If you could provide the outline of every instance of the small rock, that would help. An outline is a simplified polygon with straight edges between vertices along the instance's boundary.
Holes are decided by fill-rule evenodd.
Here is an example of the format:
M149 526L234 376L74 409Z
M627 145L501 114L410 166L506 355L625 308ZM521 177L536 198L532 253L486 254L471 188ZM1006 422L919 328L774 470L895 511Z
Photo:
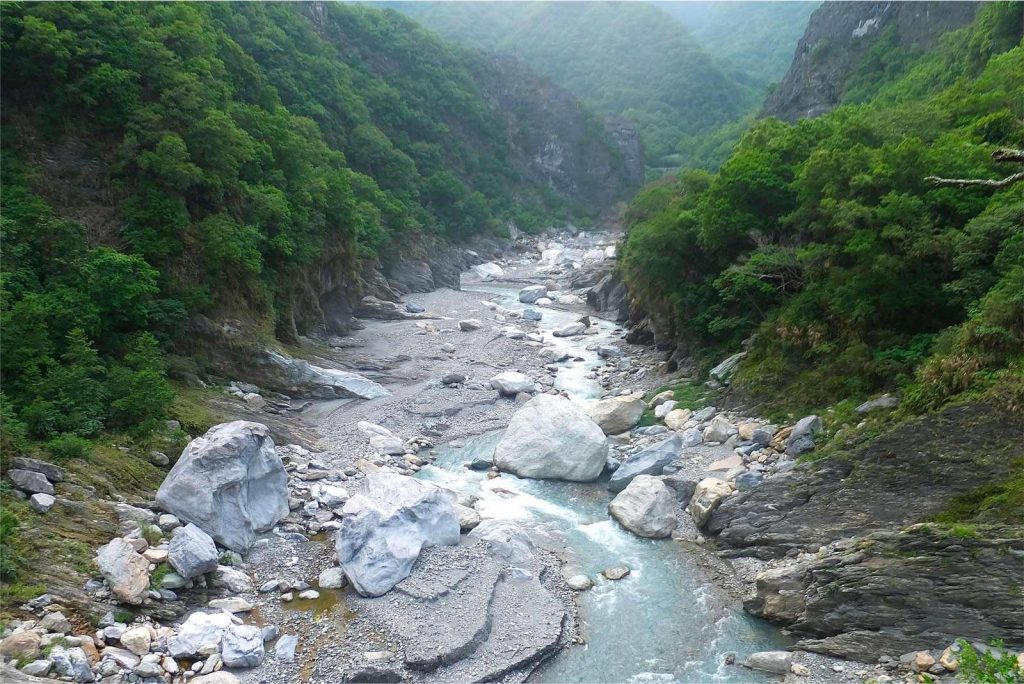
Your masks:
M570 577L566 580L569 587L576 591L586 591L590 589L594 586L593 580L587 576L582 574L578 574Z
M38 493L32 495L29 499L29 506L38 513L46 513L52 508L56 501L55 497L49 494L43 493Z
M193 523L176 529L169 545L168 554L168 560L171 566L183 577L187 579L193 578L216 570L219 564L219 557L214 540L205 532Z
M63 613L59 611L55 611L46 614L40 621L39 626L46 631L62 634L68 634L74 630L69 620L65 617Z
M347 583L347 579L340 567L331 567L324 570L319 574L318 581L318 586L322 589L342 589Z
M211 608L225 610L232 613L237 613L248 612L253 609L253 605L242 597L229 597L211 600L207 605Z
M295 652L298 642L298 637L295 635L284 635L276 642L274 654L276 658L285 662L292 662L295 657Z
M809 668L802 664L793 662L790 669L794 675L804 677L810 676L811 672Z
M785 674L791 671L792 664L792 654L787 651L765 651L754 653L749 655L744 662L744 666L748 668L776 674Z
M466 375L458 372L452 372L454 373L449 373L442 377L441 382L445 385L461 384L466 381Z
M54 491L53 486L42 473L34 471L17 469L8 470L8 476L17 488L29 493L41 493L49 495L53 495Z
M301 591L298 596L300 599L307 600L313 600L317 599L321 596L318 591L310 589L306 589L308 590Z
M39 653L41 640L40 635L34 632L26 631L21 632L17 632L0 641L0 655L15 659L26 659L33 658Z
M53 665L53 661L46 659L32 661L20 669L21 671L27 675L41 678L46 676L50 671Z
M461 331L466 332L478 330L482 327L482 323L477 319L466 319L458 321L458 326Z
M619 580L630 574L630 568L625 565L618 565L604 569L601 574L606 578L610 580Z

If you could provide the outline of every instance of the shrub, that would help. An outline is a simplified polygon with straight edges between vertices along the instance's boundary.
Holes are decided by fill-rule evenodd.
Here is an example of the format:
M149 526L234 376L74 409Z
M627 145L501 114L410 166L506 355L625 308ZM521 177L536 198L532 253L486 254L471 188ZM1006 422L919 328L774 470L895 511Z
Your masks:
M56 461L62 462L74 459L87 459L91 455L92 449L92 444L89 440L70 433L64 433L46 442L46 448Z

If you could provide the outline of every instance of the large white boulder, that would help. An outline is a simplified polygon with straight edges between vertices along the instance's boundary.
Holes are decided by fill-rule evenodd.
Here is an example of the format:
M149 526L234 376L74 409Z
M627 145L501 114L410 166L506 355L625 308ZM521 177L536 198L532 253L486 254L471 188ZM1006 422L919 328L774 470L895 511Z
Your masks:
M501 394L507 396L514 396L522 392L531 393L536 391L536 385L534 380L525 374L513 371L506 371L496 375L490 379L491 386Z
M473 266L473 271L481 278L486 280L489 279L500 278L504 276L504 272L502 268L493 262L487 262Z
M141 604L147 595L149 587L149 562L127 541L121 538L115 538L97 551L96 562L101 574L108 582L115 597L122 602L132 604Z
M258 532L269 530L289 513L286 473L265 425L246 421L235 421L214 426L203 436L191 441L160 487L156 499L161 507L184 521L193 523L208 534L219 544L235 551L243 552L252 545Z
M344 506L342 524L337 534L336 545L339 563L351 583L362 596L378 596L386 593L409 574L422 549L426 546L459 544L460 525L453 501L445 491L431 484L392 473L380 471L368 474L357 491Z
M193 658L200 655L205 656L218 652L224 632L233 625L232 615L224 612L206 613L200 611L191 614L168 641L168 650L173 658Z
M632 394L630 395L613 397L597 401L589 407L588 414L607 435L618 434L629 430L639 422L647 406L642 398L642 394Z
M372 447L379 452L391 455L403 454L405 450L404 441L390 431L383 427L366 421L359 421L357 424L358 429L368 436L370 445Z
M605 436L601 429L585 412L570 401L560 396L543 394L535 397L525 404L514 414L495 452L494 463L500 470L524 477L539 479L556 479L576 481L590 481L599 477L606 463L608 449Z
M675 495L659 478L648 475L639 475L631 481L629 485L615 497L609 505L609 512L623 527L640 536L652 538L668 537L676 527L675 504Z

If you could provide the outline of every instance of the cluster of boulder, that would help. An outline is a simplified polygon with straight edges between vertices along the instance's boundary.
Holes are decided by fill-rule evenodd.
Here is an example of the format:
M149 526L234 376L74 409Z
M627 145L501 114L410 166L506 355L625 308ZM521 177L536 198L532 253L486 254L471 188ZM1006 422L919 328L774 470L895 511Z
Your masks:
M12 494L20 498L27 498L29 506L38 513L46 513L56 504L55 484L62 482L66 474L63 468L50 463L27 457L13 457L8 461L7 476L13 485Z

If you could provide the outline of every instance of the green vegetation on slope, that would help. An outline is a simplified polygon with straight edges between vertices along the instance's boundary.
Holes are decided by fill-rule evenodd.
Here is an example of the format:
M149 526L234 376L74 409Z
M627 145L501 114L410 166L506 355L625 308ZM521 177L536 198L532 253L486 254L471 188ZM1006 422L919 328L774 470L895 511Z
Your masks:
M572 92L605 116L622 116L638 123L652 166L677 164L677 159L661 160L680 151L680 140L686 152L698 137L740 117L761 103L763 87L753 88L728 76L687 31L685 27L651 4L603 2L384 2L458 43L493 52L512 54Z
M989 157L998 146L1024 147L1024 47L1020 47L1022 11L1020 3L986 4L973 26L947 35L941 46L906 68L904 78L877 86L877 95L864 104L844 106L826 116L789 125L773 120L757 122L716 175L691 170L642 190L627 212L629 232L621 267L630 288L661 329L693 353L716 358L735 351L754 333L751 351L735 383L772 404L809 408L886 389L904 388L907 407L915 411L933 409L955 396L992 389L1006 403L1021 408L1024 400L1024 183L1001 190L936 187L924 181L925 176L1000 178L1009 171Z
M110 429L145 429L166 412L172 400L162 357L194 312L231 313L267 337L295 335L293 302L302 294L303 274L324 263L357 286L362 260L423 233L456 239L498 228L511 218L527 229L569 207L566 198L553 195L544 179L527 178L514 163L509 118L483 91L502 76L488 61L445 43L399 14L340 4L227 3L4 3L2 10L3 101L2 292L3 453L25 450L29 442L48 442L50 453L81 454L89 449L82 441Z

